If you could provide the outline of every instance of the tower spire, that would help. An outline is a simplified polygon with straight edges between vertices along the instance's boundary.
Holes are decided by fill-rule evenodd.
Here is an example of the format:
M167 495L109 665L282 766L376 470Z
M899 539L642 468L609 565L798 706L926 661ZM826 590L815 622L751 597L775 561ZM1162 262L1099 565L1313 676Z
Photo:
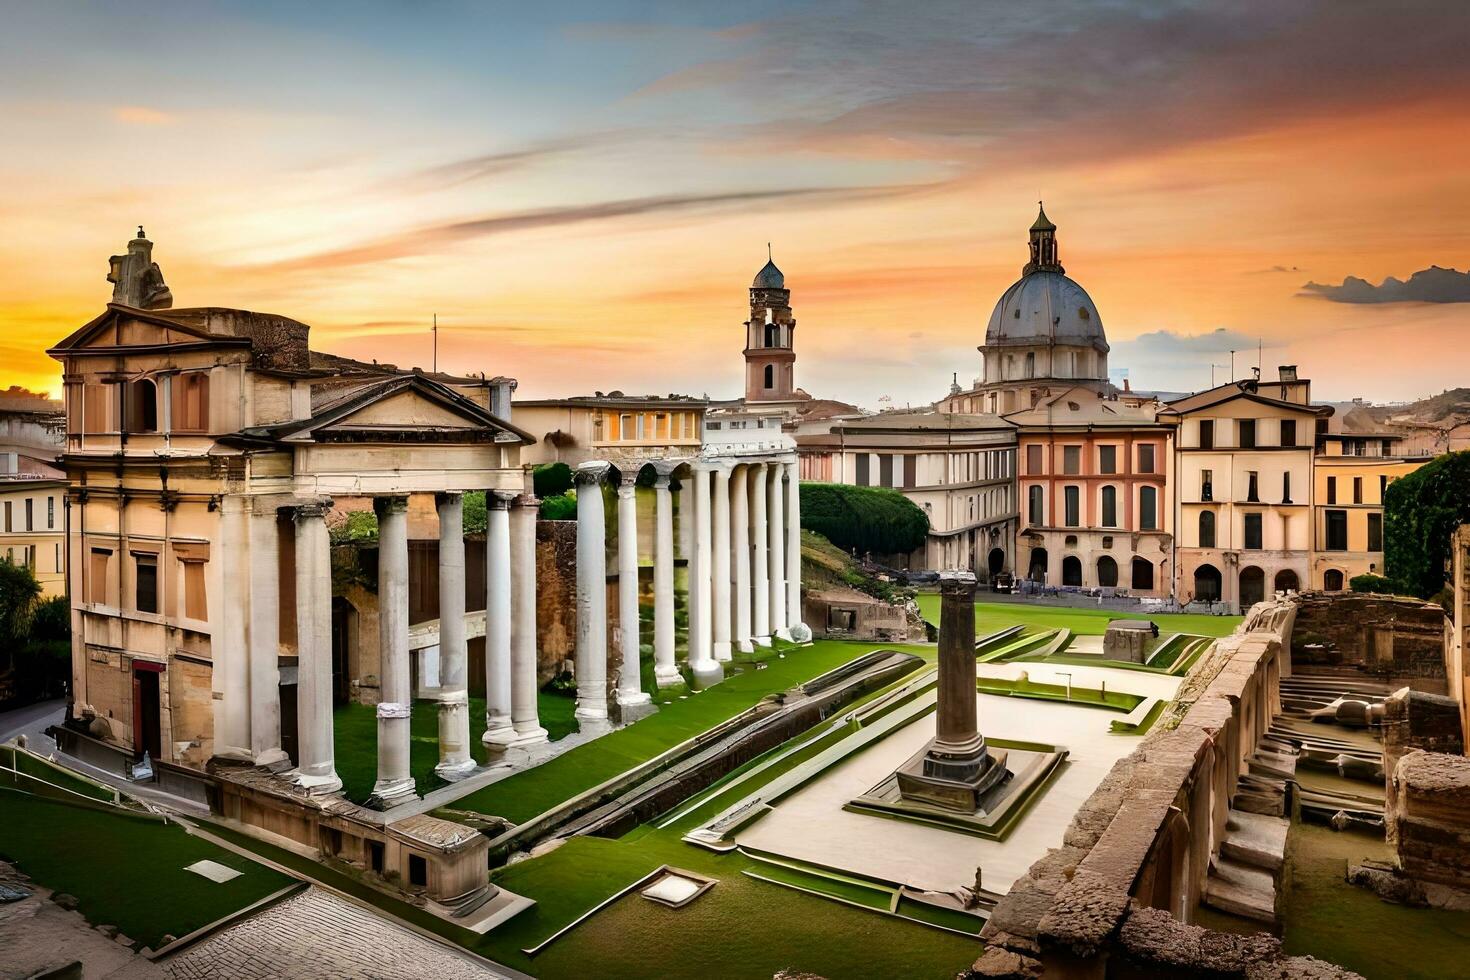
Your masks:
M1023 268L1022 275L1028 275L1034 272L1050 272L1063 273L1064 269L1059 262L1056 237L1056 226L1045 214L1043 201L1038 200L1038 216L1030 228L1030 260Z

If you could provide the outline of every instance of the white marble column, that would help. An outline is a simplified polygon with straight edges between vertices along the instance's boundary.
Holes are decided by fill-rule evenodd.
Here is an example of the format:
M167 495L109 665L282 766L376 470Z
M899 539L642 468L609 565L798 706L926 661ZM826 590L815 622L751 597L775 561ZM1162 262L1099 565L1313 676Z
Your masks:
M503 747L514 741L512 675L512 567L508 495L494 491L486 491L487 519L486 579L487 591L485 653L486 685L486 730L482 738L483 744Z
M280 573L276 506L268 501L259 501L249 519L250 607L249 645L250 657L250 724L252 761L258 766L275 766L289 759L281 746L279 647L279 601Z
M575 473L577 496L576 587L577 595L577 636L575 662L577 693L575 715L583 727L604 725L608 722L607 689L606 528L601 483L608 468L607 463L591 462L580 465Z
M412 699L410 658L408 646L409 614L409 576L407 518L408 498L404 496L376 497L374 503L379 525L379 566L378 575L380 671L380 700L377 706L378 736L377 778L368 805L385 809L417 798L410 766L410 716Z
M787 545L785 527L785 494L782 463L770 463L767 486L768 494L768 533L770 608L772 634L786 641L791 639L787 624L787 603L785 571Z
M654 649L656 682L660 687L681 684L683 679L676 665L675 635L674 536L672 499L669 474L659 473L654 484L655 501L654 606Z
M712 637L712 654L717 661L726 662L732 660L730 583L731 577L730 528L730 467L721 465L715 469L712 508Z
M804 625L801 592L802 576L800 502L800 483L798 463L794 461L786 465L786 523L787 543L785 568L787 595L786 603L788 632L795 641L804 642L810 639L810 630Z
M621 661L616 690L617 704L625 708L649 704L652 697L641 689L640 664L639 572L636 488L637 470L631 466L621 476L617 492L618 498L617 516L618 554L619 642Z
M251 517L251 503L248 497L228 495L220 503L219 534L222 592L218 605L220 629L211 640L219 699L215 703L215 755L240 761L254 761L251 749L250 658L249 634L251 581L249 555L249 528Z
M298 764L295 776L297 783L313 795L334 793L342 788L334 763L332 617L330 543L325 518L330 503L313 503L295 508L295 597L298 665L297 696Z
M528 491L516 497L510 513L512 626L511 711L514 738L511 747L524 747L546 742L549 734L539 723L538 682L536 572L536 525L539 508L538 500Z
M723 668L713 657L712 574L713 570L711 504L711 467L701 462L693 467L692 477L693 481L694 553L690 591L690 643L689 662L696 686L704 687L723 679Z
M770 646L771 634L767 515L766 466L762 462L750 465L750 484L749 489L751 514L752 580L751 589L753 642L765 646Z
M435 771L445 780L456 781L477 768L469 750L468 655L465 625L466 577L462 495L458 493L441 493L435 496L439 525L438 553L439 593L439 662L440 678L438 706L439 756Z
M753 652L751 621L751 576L749 486L749 466L741 465L734 470L730 481L731 503L731 528L734 583L734 614L733 637L735 648L744 653Z

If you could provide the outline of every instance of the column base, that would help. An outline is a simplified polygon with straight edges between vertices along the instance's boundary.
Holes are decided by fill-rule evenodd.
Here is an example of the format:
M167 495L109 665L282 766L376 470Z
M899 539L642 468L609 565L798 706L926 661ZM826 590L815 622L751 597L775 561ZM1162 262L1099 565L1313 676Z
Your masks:
M517 735L510 721L507 719L503 721L498 720L490 723L481 740L484 745L499 748L509 747L516 739Z
M713 656L716 661L725 662L729 662L732 658L732 648L729 641L714 641L713 646Z
M616 696L617 704L622 707L633 707L651 703L651 697L647 692L639 691L617 691Z
M341 790L343 784L335 771L330 771L324 774L311 774L298 770L293 773L294 781L311 796L319 796L335 794Z
M375 783L373 791L365 805L372 809L385 810L410 802L418 800L414 782L410 776L406 778L389 780L380 779Z
M472 758L463 760L444 760L437 764L434 771L441 778L448 782L456 782L474 773L478 768L477 763Z
M676 665L656 665L655 670L655 678L657 686L661 688L683 685L685 680Z
M764 636L753 636L751 641L755 646L764 647L770 647L772 644L772 640L771 636L768 635Z
M535 745L544 744L549 741L549 734L546 729L538 725L534 727L515 731L513 740L506 744L505 748L510 749L527 748Z
M282 766L284 762L284 768L290 768L290 757L279 747L265 750L255 755L252 761L255 766L270 769L274 771L284 771Z
M579 698L573 716L580 722L587 721L594 722L598 721L609 722L609 717L606 704L603 700L595 703L585 701Z
M736 650L741 653L748 654L754 652L754 643L749 639L742 639L736 642Z
M718 661L711 660L701 663L694 663L690 665L694 680L694 689L700 690L721 682L724 678L724 668Z

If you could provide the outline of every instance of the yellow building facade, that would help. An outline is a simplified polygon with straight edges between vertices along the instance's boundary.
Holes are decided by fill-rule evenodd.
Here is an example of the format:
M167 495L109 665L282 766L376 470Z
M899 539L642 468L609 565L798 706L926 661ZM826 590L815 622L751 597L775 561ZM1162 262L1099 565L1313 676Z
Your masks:
M43 596L65 595L65 517L66 480L58 479L13 479L0 481L0 559L29 567L42 587Z
M1384 575L1384 495L1389 483L1417 469L1433 457L1400 455L1400 439L1391 435L1325 434L1319 436L1314 471L1313 516L1313 548L1309 587L1333 591L1345 590L1354 576L1365 574Z

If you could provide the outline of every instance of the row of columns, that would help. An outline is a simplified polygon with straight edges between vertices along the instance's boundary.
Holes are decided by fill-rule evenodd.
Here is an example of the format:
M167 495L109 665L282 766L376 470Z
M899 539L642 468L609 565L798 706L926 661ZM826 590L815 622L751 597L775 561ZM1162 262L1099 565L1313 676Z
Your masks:
M698 686L718 682L735 651L750 652L757 645L770 645L772 635L792 640L791 628L801 622L799 485L795 461L723 462L696 460L680 487L679 550L687 560L689 665ZM609 463L585 463L577 470L577 718L593 725L608 722L606 571L606 518L600 487L613 471ZM621 708L648 704L651 695L641 690L638 600L639 568L635 470L620 474L617 496L618 645L622 655L614 694ZM674 589L675 528L670 468L654 463L653 628L654 676L660 687L683 682L675 660Z

